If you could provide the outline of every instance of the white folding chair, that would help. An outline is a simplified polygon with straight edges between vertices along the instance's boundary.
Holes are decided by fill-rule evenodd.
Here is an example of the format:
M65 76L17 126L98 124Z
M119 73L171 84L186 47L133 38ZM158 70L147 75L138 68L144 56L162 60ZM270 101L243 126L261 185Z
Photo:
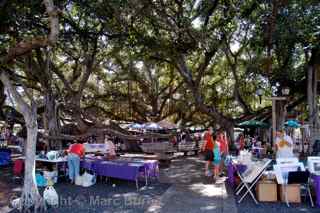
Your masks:
M241 182L239 186L236 190L236 195L239 195L244 188L246 191L238 201L240 204L245 197L248 193L249 193L256 204L258 204L258 202L255 197L252 191L252 189L259 180L263 174L263 173L271 162L273 160L268 159L264 159L264 160L259 162L259 161L253 164L252 168L248 168L244 173L240 173L238 169L236 168L237 173L240 178Z
M276 177L278 184L280 184L282 185L281 189L285 196L285 200L288 207L290 206L287 197L287 193L288 177L288 173L291 172L300 170L301 171L305 171L305 167L304 167L303 163L299 162L295 163L291 163L277 164L273 165L273 167Z

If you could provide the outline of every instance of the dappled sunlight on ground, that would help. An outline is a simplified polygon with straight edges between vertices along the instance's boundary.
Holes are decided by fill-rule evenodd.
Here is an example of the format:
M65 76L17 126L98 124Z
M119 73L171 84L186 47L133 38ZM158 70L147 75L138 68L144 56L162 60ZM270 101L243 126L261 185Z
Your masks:
M199 184L193 184L190 186L189 187L193 192L198 193L199 193L200 196L212 197L216 196L220 196L221 194L221 187L218 185L207 185L201 184L197 183Z

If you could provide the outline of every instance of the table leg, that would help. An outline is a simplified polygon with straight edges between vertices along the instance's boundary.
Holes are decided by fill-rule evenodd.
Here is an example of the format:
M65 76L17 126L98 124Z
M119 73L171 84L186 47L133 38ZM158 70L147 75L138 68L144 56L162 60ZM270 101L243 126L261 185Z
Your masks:
M146 187L148 184L148 180L149 172L147 172L146 166L144 169L145 169L145 183Z
M320 178L319 176L315 176L313 177L314 183L314 187L316 194L316 206L319 207L320 207Z
M137 191L139 191L138 178L137 176L136 181L136 187Z

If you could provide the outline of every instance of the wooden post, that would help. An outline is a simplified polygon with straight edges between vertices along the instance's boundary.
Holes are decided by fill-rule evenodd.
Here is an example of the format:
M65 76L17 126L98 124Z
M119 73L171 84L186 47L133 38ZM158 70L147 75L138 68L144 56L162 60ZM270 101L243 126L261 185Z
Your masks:
M273 147L273 143L275 139L277 127L276 124L277 126L276 110L276 102L277 100L281 101L286 100L286 97L273 97L269 98L272 100L272 139L271 144Z
M276 133L276 100L274 99L272 99L272 140L271 144L273 147L273 143L275 139Z

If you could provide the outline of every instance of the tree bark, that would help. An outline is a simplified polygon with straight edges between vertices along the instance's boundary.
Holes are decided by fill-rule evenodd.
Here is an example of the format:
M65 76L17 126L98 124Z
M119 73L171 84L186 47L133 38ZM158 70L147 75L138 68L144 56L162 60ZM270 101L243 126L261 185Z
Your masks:
M24 185L21 200L21 208L26 210L33 206L35 207L35 210L44 208L44 204L40 194L36 185L35 172L36 145L38 129L36 106L34 104L31 109L30 114L24 116L26 121L27 133L26 152L25 165Z
M311 57L308 63L308 69L307 73L308 77L307 92L307 96L309 112L309 123L311 135L310 136L310 147L309 151L312 152L312 148L315 141L315 140L320 139L319 130L320 129L317 100L317 89L318 85L317 78L317 68L319 67L320 53L320 49L312 49L311 53Z
M53 91L47 91L47 92L45 95L45 111L44 118L45 116L46 129L50 136L54 136L58 135L60 131L59 130L58 120L57 113L57 108L54 96L52 92ZM48 140L49 144L48 144L50 149L61 149L62 147L62 145L61 140Z
M25 120L27 131L26 153L25 166L25 170L24 183L22 195L20 205L20 209L25 211L29 209L34 205L35 211L43 208L44 204L37 188L35 180L35 162L36 144L38 127L37 120L37 109L36 105L32 99L30 105L28 105L17 91L10 81L8 76L2 71L0 76L1 80L13 98L16 103L17 110L22 114Z

